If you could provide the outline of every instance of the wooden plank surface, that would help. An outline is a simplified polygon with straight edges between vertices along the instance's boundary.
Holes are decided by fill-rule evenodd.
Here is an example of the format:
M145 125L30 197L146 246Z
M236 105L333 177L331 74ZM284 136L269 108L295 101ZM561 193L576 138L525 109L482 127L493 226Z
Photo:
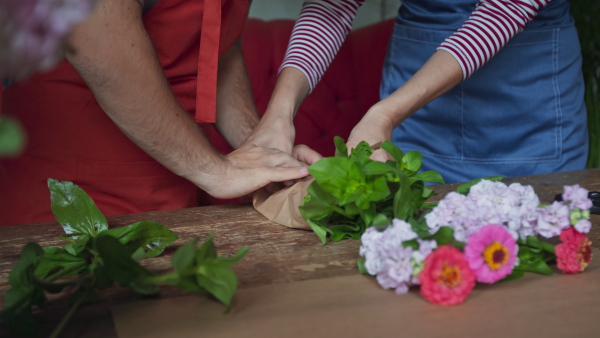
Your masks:
M312 232L285 228L269 221L253 209L250 204L237 204L113 216L107 218L111 227L119 227L144 220L151 220L164 224L173 230L180 238L162 256L146 260L147 268L153 272L160 273L170 270L170 259L172 254L180 245L197 237L205 240L211 232L215 232L215 244L220 254L232 254L243 246L250 246L250 251L234 268L240 282L240 288L357 274L356 261L358 254L359 241L345 240L323 246ZM62 245L58 238L62 233L62 229L56 222L0 227L0 305L3 309L4 296L8 288L7 276L19 257L21 246L33 240L43 246ZM142 297L122 287L114 287L101 293L102 303L81 308L68 326L64 336L71 337L109 337L116 336L110 315L110 306L138 300ZM515 182L533 186L542 203L550 203L556 194L561 193L563 185L579 184L591 191L600 191L600 168L579 171L522 177L504 180L506 183ZM46 336L67 310L67 297L61 296L52 299L51 311L45 311L40 318L42 331ZM594 247L600 248L600 216L592 215L593 228L590 237ZM436 193L432 200L438 200L448 192L456 189L456 184L433 187ZM182 295L177 289L163 286L160 297L173 297ZM0 336L6 336L6 325L0 325Z

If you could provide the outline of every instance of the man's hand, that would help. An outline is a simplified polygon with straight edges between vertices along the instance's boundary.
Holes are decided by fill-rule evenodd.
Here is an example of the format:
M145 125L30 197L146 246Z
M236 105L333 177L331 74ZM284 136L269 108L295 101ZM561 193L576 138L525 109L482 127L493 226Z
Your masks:
M276 149L266 148L247 144L223 157L206 172L201 173L191 181L200 182L199 186L213 197L224 199L239 197L246 195L273 182L280 182L299 179L308 175L308 170L288 154Z

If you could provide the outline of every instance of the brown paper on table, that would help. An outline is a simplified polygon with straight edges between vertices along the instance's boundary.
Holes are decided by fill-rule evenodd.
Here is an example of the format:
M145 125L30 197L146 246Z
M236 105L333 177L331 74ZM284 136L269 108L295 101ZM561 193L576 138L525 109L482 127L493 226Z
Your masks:
M416 288L403 295L396 295L393 291L381 289L372 276L356 275L263 286L238 290L235 296L231 313L223 314L224 306L209 298L192 296L143 301L111 308L117 333L121 338L138 337L310 337L362 337L500 337L504 338L525 337L537 338L560 337L600 337L600 251L594 250L595 262L583 273L571 276L557 273L553 276L529 274L519 280L491 285L478 285L463 304L450 307L430 304L420 297Z
M303 218L298 208L302 205L304 197L307 195L307 188L314 180L313 176L309 176L300 180L291 186L282 189L272 194L261 188L253 194L253 207L268 219L274 222L288 227L300 229L310 230L310 227Z

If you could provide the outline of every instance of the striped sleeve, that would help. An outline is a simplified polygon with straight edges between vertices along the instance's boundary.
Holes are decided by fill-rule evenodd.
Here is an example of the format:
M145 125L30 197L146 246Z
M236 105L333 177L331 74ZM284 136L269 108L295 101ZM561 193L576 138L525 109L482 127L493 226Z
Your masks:
M303 7L292 32L284 60L279 71L286 67L295 67L304 73L308 80L312 91L337 53L352 27L352 23L356 15L357 9L365 0L315 0L304 2Z
M523 30L526 24L533 20L539 10L545 6L550 0L489 0L478 2L476 9L460 29L442 43L438 48L449 52L459 63L463 72L463 79L467 78L495 55L510 39Z

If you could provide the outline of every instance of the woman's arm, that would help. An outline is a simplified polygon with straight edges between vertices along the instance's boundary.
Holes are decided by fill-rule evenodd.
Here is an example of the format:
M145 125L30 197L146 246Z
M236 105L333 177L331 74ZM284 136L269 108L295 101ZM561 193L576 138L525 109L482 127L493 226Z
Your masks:
M430 59L408 81L389 96L372 107L352 131L347 143L349 148L356 146L360 141L365 140L372 144L377 144L391 139L392 130L415 112L465 79L487 62L515 35L521 31L550 0L488 0L478 2L476 9L460 29L442 43ZM375 152L372 158L383 161L389 159L389 155L382 150Z
M335 56L350 30L357 10L364 0L314 0L305 2L299 17L296 21L274 91L266 111L257 128L248 141L259 145L276 148L290 153L294 142L295 134L293 120L297 110L304 99L316 85ZM314 154L307 154L303 156L312 163L321 157Z

